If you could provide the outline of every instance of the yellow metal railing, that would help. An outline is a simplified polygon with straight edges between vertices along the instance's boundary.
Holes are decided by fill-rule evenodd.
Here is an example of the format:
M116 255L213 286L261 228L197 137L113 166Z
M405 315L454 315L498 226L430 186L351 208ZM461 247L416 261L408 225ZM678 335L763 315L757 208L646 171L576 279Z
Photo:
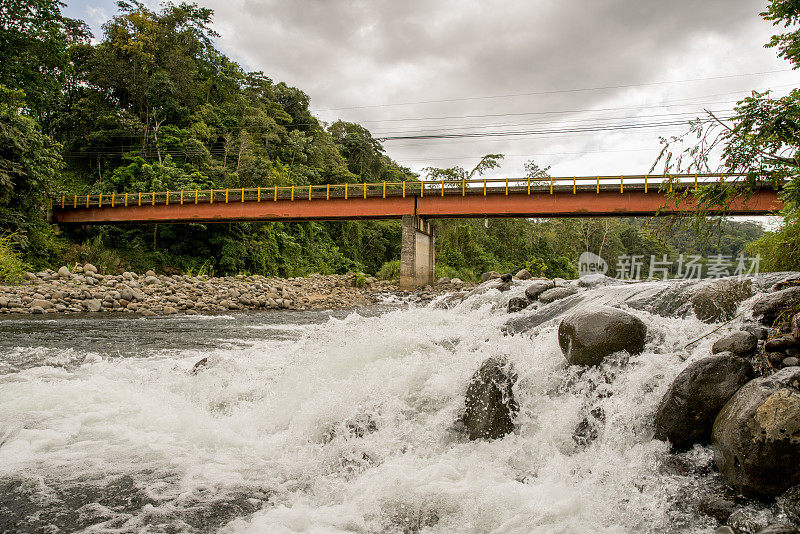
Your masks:
M185 199L194 204L207 203L302 201L341 199L365 199L369 197L444 196L488 195L578 193L583 192L624 194L633 191L652 192L655 185L657 190L663 186L671 192L675 188L684 189L695 189L703 185L729 182L738 183L744 174L697 173L676 175L635 175L547 177L541 179L521 178L489 178L452 180L401 182L378 182L374 183L273 186L250 188L191 190L98 194L58 194L50 197L50 206L65 209L119 207L150 205L184 204ZM777 187L773 182L763 181L763 185Z

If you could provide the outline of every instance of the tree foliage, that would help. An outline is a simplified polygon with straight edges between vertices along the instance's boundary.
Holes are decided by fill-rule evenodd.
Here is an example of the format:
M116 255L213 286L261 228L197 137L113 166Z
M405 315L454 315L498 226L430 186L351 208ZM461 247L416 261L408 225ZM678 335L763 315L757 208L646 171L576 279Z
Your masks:
M697 190L676 188L671 196L678 202L692 200L697 207L694 218L687 220L698 232L708 228L706 222L711 215L724 215L733 201L749 198L757 187L772 186L778 188L785 205L783 212L787 225L778 233L786 239L800 228L797 223L800 212L800 160L797 155L800 148L800 89L795 89L785 96L773 99L770 91L761 92L755 91L736 105L730 117L721 118L710 112L693 122L685 134L662 140L663 148L651 171L659 167L666 174L685 172L721 172L734 175L732 179L701 186ZM766 46L778 48L779 56L791 61L793 68L800 67L800 3L793 0L772 0L761 15L773 24L792 30L774 36ZM800 269L800 261L786 258L775 261L784 268ZM779 247L773 250L773 255L782 256L784 248ZM713 222L719 230L719 219Z

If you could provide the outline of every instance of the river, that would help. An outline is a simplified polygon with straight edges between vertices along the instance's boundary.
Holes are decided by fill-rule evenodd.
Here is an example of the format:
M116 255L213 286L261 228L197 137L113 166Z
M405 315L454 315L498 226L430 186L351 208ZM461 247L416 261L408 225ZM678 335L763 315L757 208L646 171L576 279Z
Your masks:
M671 456L665 443L653 440L652 417L661 396L688 359L705 355L727 327L685 349L686 344L716 328L681 312L665 317L642 308L634 311L648 326L648 343L642 355L616 357L594 369L568 368L557 341L558 314L523 335L505 335L505 301L523 292L522 285L505 294L493 290L450 308L391 303L360 310L328 312L270 312L211 316L177 316L144 319L127 316L24 317L0 319L0 530L27 532L222 532L226 533L461 532L713 532L714 521L696 512L699 497L723 488L708 446ZM468 441L454 424L463 408L465 389L473 372L490 356L507 356L519 376L514 392L520 407L516 432L497 441ZM624 305L633 296L669 292L672 286L652 281L627 290L605 286L574 296L576 309L595 301ZM194 364L204 357L208 363L193 374ZM770 513L769 509L753 505L754 513Z

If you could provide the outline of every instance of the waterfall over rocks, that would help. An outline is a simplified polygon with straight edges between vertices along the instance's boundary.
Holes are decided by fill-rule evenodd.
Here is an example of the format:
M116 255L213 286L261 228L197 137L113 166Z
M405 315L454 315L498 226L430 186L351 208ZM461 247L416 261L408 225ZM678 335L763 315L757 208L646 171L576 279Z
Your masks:
M742 283L679 280L629 283L598 275L575 281L560 281L531 302L524 292L536 279L492 279L468 292L443 295L426 306L392 295L382 304L349 311L270 311L149 317L103 315L50 319L45 315L3 318L0 354L0 531L221 532L227 534L275 532L641 532L710 533L724 525L749 533L787 521L797 528L795 421L797 341L790 318L776 326L755 313L755 302L788 288L775 285L798 274L774 273L749 279L752 295L742 298ZM733 391L715 419L697 424L712 436L692 437L684 448L655 438L662 399L674 407L660 412L687 415L680 423L692 423L690 406L720 403ZM695 308L699 286L716 288L710 301L730 319L699 317ZM733 335L738 355L712 351ZM528 307L508 315L511 299L526 299ZM782 340L774 352L765 352L765 338ZM542 297L565 287L556 300Z

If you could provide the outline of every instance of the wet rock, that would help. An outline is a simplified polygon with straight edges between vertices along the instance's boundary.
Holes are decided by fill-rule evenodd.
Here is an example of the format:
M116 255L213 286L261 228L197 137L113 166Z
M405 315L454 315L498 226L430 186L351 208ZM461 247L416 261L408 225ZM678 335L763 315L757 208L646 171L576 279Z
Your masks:
M764 347L766 351L782 351L786 349L796 347L797 345L797 341L793 335L789 334L784 335L766 340Z
M481 275L481 283L483 283L493 279L500 278L501 274L495 271L488 271L490 272L486 272Z
M742 327L743 330L748 332L752 334L759 340L764 340L768 337L769 329L760 324L754 323L750 323Z
M779 315L786 310L792 308L800 303L800 285L788 288L761 296L754 301L752 310L754 317L760 317L763 324L771 325Z
M526 269L520 269L515 275L516 278L522 280L527 280L531 278L532 278L532 276L530 272Z
M722 408L739 389L754 377L753 367L747 360L729 352L723 352L697 360L691 363L677 376L660 402L654 418L655 438L664 441L669 441L676 449L687 449L696 443L705 444L709 442L714 421Z
M577 284L580 287L589 288L593 288L610 285L618 285L624 283L623 281L613 278L612 278L600 273L593 274L587 275L578 279Z
M190 372L190 374L195 375L201 370L207 366L208 364L208 357L203 358L197 362L195 364Z
M800 486L793 486L784 492L777 500L779 505L782 510L790 520L796 523L800 523Z
M538 300L543 303L550 303L567 297L577 293L579 291L576 287L570 286L563 287L555 287L544 291L538 295Z
M483 439L498 439L513 431L514 427L513 420L518 409L512 389L517 377L506 360L501 358L490 358L485 361L471 379L465 397L465 412L461 420L465 426L470 440Z
M530 304L529 300L527 298L519 297L514 297L509 300L507 309L508 313L515 313L524 309Z
M559 344L563 353L571 365L598 365L606 356L622 350L638 355L644 348L647 328L640 319L620 309L604 306L574 312L563 319L559 325L558 334Z
M703 514L713 518L722 523L726 522L736 509L736 503L721 496L711 496L701 499L699 504L698 511Z
M768 519L761 514L759 514L753 510L744 508L736 510L728 519L726 523L737 534L756 534L760 532L769 525Z
M758 534L800 534L800 530L791 525L784 523L774 523L769 525L765 528L759 531L758 530Z
M538 280L533 282L526 288L525 293L526 297L531 301L535 301L542 293L550 289L554 288L554 283L550 280Z
M714 424L712 434L715 463L728 484L745 495L760 498L778 495L790 487L800 483L800 430L800 368L790 367L777 372L771 376L752 380L740 389L721 410Z
M693 311L698 319L705 322L713 322L732 319L740 303L753 295L752 283L750 279L728 278L723 278L698 284L692 292L691 301Z
M746 355L750 354L756 350L758 341L755 335L749 332L744 331L740 331L728 335L716 341L712 347L712 353L715 354L723 352L731 352L740 355Z
M509 273L505 273L507 274L502 274L500 277L501 281L505 283L509 283L513 280L513 276Z

